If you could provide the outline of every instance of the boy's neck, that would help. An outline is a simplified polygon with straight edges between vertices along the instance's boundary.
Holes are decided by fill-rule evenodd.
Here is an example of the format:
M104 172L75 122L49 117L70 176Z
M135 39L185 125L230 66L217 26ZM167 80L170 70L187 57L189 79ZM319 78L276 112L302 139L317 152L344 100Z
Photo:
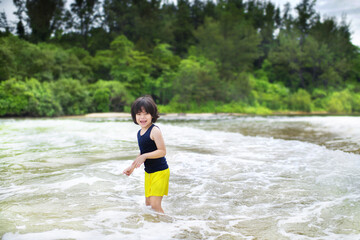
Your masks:
M144 133L154 124L152 123L148 125L149 126L143 127L141 128L141 132Z

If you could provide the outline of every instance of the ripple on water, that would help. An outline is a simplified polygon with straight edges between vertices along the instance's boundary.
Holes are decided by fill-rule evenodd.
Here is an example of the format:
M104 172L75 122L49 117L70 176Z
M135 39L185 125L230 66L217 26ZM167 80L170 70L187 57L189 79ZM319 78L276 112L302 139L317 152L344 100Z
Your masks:
M169 196L164 198L163 206L168 216L157 215L144 206L143 187L143 170L137 170L129 177L122 175L122 170L129 165L138 153L136 138L137 125L124 121L38 120L10 121L1 124L0 139L4 143L1 147L4 151L0 161L0 235L5 239L55 239L59 237L77 239L314 239L360 239L360 176L360 155L333 150L312 141L301 139L280 139L275 136L269 136L269 130L258 126L282 128L306 126L306 131L321 135L317 127L321 124L331 130L331 125L326 118L317 119L270 118L240 119L231 117L226 119L194 120L184 122L164 121L158 123L163 133L167 146L167 157L171 172ZM245 134L243 128L256 129L259 134Z

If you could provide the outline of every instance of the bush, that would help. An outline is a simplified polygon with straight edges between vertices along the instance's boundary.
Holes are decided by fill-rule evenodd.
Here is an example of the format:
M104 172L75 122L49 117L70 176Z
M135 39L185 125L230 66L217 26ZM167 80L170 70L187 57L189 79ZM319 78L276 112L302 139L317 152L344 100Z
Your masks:
M272 113L273 112L269 109L265 107L261 106L254 107L250 106L249 107L245 107L244 109L244 113L250 114L267 115Z
M99 112L109 112L110 98L110 90L107 88L103 88L101 89L97 89L94 94L93 99L93 103L96 111Z
M252 105L256 105L257 103L266 108L276 110L285 109L287 108L287 104L286 100L289 93L288 89L280 83L269 83L266 78L258 79L251 77L251 81L253 86L253 90L251 92Z
M221 87L219 89L224 92L226 92L226 96L225 101L228 102L235 102L240 100L245 101L249 101L249 97L251 93L253 87L253 83L250 78L248 73L243 72L234 77L234 80L228 82L220 83Z
M65 115L75 115L84 114L88 112L91 105L91 99L89 95L89 90L88 92L87 87L82 85L79 80L75 80L70 78L68 79L62 79L58 81L50 83L51 89L52 89L57 100L60 104Z
M230 103L221 105L216 107L216 112L221 113L244 113L244 104L240 102L232 102Z
M11 79L6 81L1 82L0 89L0 116L21 116L27 113L28 102L29 104L28 98L25 94L27 89L25 82L19 81L15 79Z
M327 107L327 93L325 90L317 88L315 88L312 93L312 101L314 108L314 110L321 111L325 110Z
M352 99L352 111L355 113L360 113L360 95L359 93L357 94L354 93Z
M61 108L59 103L54 98L51 90L47 84L41 84L37 79L32 79L25 81L19 81L15 79L11 79L1 83L0 88L0 116L55 116L61 114Z
M121 82L115 81L106 81L100 80L95 83L89 86L90 94L92 97L92 110L96 111L105 112L114 111L116 112L125 111L126 106L129 106L134 99L129 92Z
M26 83L28 91L26 94L28 97L29 103L28 101L27 115L32 116L44 116L48 117L57 116L62 114L62 110L59 102L55 98L51 89L48 83L41 83L35 79L29 79Z
M175 93L176 93L180 96L177 100L181 103L186 103L195 102L199 104L204 102L217 100L221 99L221 85L215 63L208 60L204 58L197 58L192 56L192 57L181 61L178 72L175 77L173 88Z
M160 108L161 111L165 113L166 111L167 113L174 112L186 112L188 109L188 105L181 100L181 96L177 94L177 95L174 96L170 102L166 107L167 108Z
M305 90L303 89L299 89L297 92L290 95L289 100L289 108L292 110L298 110L308 112L312 111L311 110L311 104L312 106L311 98L310 94Z
M327 108L328 112L333 113L351 113L352 111L352 97L350 91L347 89L344 90L340 92L334 92L330 97L327 104Z

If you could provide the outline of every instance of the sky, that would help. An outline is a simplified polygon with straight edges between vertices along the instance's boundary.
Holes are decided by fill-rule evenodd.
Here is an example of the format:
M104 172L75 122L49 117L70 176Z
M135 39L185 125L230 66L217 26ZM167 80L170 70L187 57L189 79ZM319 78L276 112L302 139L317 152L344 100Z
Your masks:
M315 8L318 13L320 13L321 17L335 17L340 24L341 19L344 14L346 15L346 23L350 24L350 28L352 39L352 43L360 48L360 0L317 0ZM9 22L14 22L17 20L13 14L15 8L12 0L0 0L0 12L5 11ZM276 6L282 8L288 1L293 9L301 0L269 0ZM68 4L73 0L67 0Z

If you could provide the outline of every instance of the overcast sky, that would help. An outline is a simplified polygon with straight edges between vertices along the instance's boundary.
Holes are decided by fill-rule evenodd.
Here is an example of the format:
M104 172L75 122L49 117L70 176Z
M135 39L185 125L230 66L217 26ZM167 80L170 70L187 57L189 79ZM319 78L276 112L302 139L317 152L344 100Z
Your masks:
M346 14L346 22L350 24L350 28L352 35L352 41L354 45L360 46L360 0L317 0L316 7L315 5L316 11L320 13L321 17L328 16L335 16L340 23L343 15ZM16 19L12 14L15 10L12 0L0 0L0 12L5 11L8 19L10 22ZM271 0L274 4L282 9L288 1L293 9L301 0ZM68 4L74 0L67 0Z

